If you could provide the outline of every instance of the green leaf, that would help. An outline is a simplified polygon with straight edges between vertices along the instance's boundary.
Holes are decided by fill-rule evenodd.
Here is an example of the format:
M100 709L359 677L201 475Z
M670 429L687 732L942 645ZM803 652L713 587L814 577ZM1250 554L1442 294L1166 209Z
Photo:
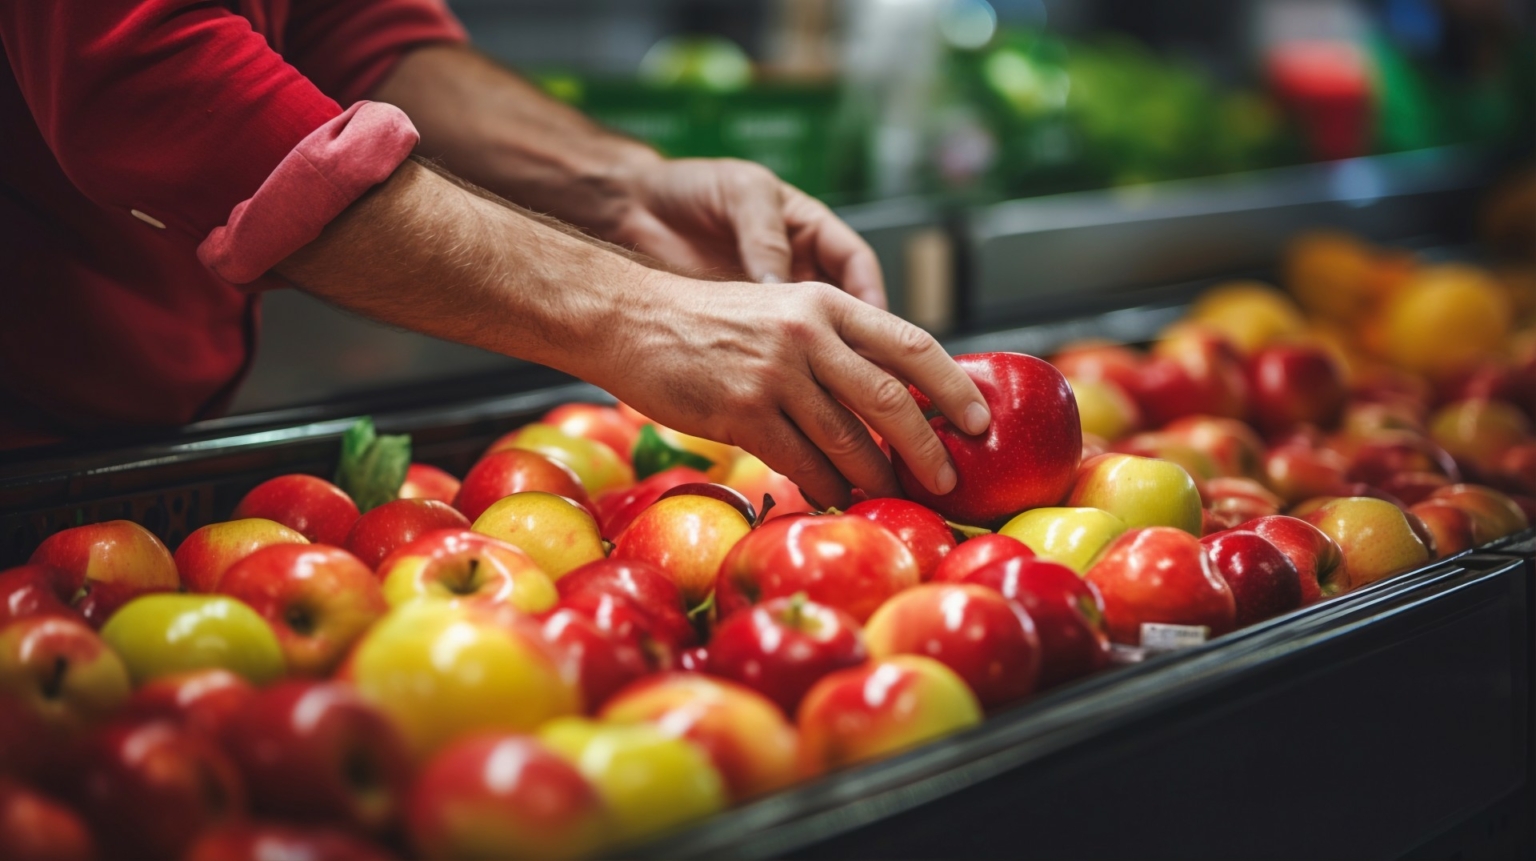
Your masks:
M686 466L705 472L714 465L713 461L701 455L671 445L662 438L655 426L649 424L642 427L633 452L633 464L637 479L643 479L676 466Z
M968 525L946 520L946 524L955 532L961 535L963 540L981 536L982 535L992 534L992 530L977 526Z
M409 435L378 435L371 417L364 417L357 420L343 435L341 456L336 475L336 484L353 498L360 511L365 512L397 498L411 460L411 440Z

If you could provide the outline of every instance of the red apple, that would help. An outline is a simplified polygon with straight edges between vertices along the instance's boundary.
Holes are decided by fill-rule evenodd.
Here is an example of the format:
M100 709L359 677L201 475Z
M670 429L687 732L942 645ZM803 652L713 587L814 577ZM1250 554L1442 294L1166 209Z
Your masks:
M698 646L686 649L679 653L677 661L677 668L684 671L702 673L706 672L708 667L710 650L707 646Z
M1455 461L1446 451L1428 439L1408 431L1382 431L1361 441L1354 448L1346 476L1347 481L1380 486L1405 472L1435 472L1455 480L1459 479L1460 473Z
M696 606L707 598L722 561L734 545L751 531L751 524L735 507L712 497L689 495L659 500L636 517L616 541L612 553L614 559L644 561L666 574L678 587L689 606Z
M111 714L129 698L131 680L124 664L95 631L79 621L63 617L35 616L11 622L0 630L0 698L9 698L25 707L46 724L68 730L79 729Z
M1189 354L1182 358L1171 355L1155 355L1139 368L1129 390L1140 408L1149 427L1158 427L1187 416L1206 415L1240 418L1246 407L1246 384L1239 361L1218 348L1191 344Z
M1304 518L1338 543L1343 557L1339 576L1344 589L1352 589L1372 583L1391 575L1423 564L1434 556L1420 532L1424 524L1410 520L1404 508L1379 499L1364 497L1343 497L1326 502Z
M261 483L246 494L236 507L231 519L260 518L275 521L298 532L311 542L340 546L344 545L347 535L360 514L355 502L343 491L332 483L311 475L287 474Z
M925 582L932 579L941 562L957 545L953 531L941 517L931 510L911 501L893 498L860 501L847 509L846 514L863 517L888 529L900 539L912 553L918 564L921 579Z
M1170 440L1188 447L1208 458L1215 467L1218 476L1255 478L1261 475L1264 450L1263 442L1248 425L1236 419L1199 415L1193 415L1174 421L1163 429L1162 434Z
M372 571L355 557L340 548L317 545L276 545L263 548L231 566L220 582L219 592L244 602L264 618L278 638L289 673L317 677L332 672L356 639L389 608Z
M658 500L667 490L681 485L693 483L708 483L710 479L706 474L692 468L679 466L656 473L628 488L610 490L598 496L593 506L593 511L601 526L602 537L611 541L616 539L640 513Z
M308 544L308 540L298 532L275 521L259 518L244 518L210 524L194 531L178 546L174 558L182 583L187 591L201 593L215 592L221 579L230 566L261 548L278 544Z
M1045 689L1097 671L1109 665L1110 645L1105 623L1103 600L1095 587L1064 565L1036 558L1015 557L991 563L970 573L963 582L993 589L1025 611L1033 621L1040 642L1041 660L1037 688Z
M968 436L940 415L929 422L949 453L959 478L953 491L941 496L928 491L915 477L899 454L893 455L893 465L903 489L911 499L956 522L975 525L991 524L1030 508L1056 504L1066 495L1077 469L1082 449L1081 426L1075 398L1064 376L1051 365L1035 357L1014 353L984 353L956 357L957 362L972 378L991 409L991 423L981 436ZM925 413L933 408L927 397L914 388L911 393Z
M801 734L802 772L812 774L892 754L980 724L983 713L968 685L939 661L918 655L901 655L831 673L816 683L806 695L796 717Z
M1224 477L1210 480L1201 490L1206 502L1206 510L1222 529L1233 527L1240 523L1259 517L1278 514L1283 503L1280 498L1252 479Z
M1041 644L1032 619L1017 603L1009 601L996 590L973 584L920 584L887 600L870 618L865 633L871 655L876 661L898 655L924 655L949 667L967 683L983 707L994 708L1025 698L1035 691L1041 663Z
M84 621L80 613L68 604L70 595L64 592L71 578L45 565L27 564L0 572L0 627L18 619L36 616L55 616Z
M920 582L918 566L910 551L889 531L857 516L836 515L830 516L784 518L764 524L736 543L720 566L715 595L718 618L726 619L733 613L757 603L802 592L809 600L842 610L861 623L889 597Z
M639 426L611 406L581 403L569 403L553 409L541 419L541 423L551 425L570 436L584 438L607 445L627 463L631 461L634 448L639 436Z
M787 715L793 715L806 692L819 679L832 672L861 664L868 658L859 624L842 611L808 601L800 594L790 597L776 598L730 616L717 627L711 639L706 664L709 673L744 684L773 700Z
M526 553L511 544L484 534L463 529L448 529L430 532L397 549L377 567L376 573L381 580L385 600L395 606L423 597L484 604L508 604L525 613L542 612L554 604L558 596L548 577Z
M219 738L226 724L250 705L258 689L243 677L224 669L204 669L155 678L135 690L123 714L134 720L162 719L172 721L211 738Z
M1410 507L1409 513L1418 518L1433 537L1436 558L1449 557L1473 548L1476 544L1472 516L1465 511L1444 500L1427 499Z
M153 592L175 591L181 586L173 557L161 541L141 526L125 519L69 528L49 536L34 551L29 562L51 567L63 578L56 581L64 594L71 595L70 602L92 627L98 628L121 606L136 597Z
M410 758L404 739L384 714L361 698L351 685L337 681L284 681L258 693L248 707L232 717L222 735L224 747L241 772L253 809L293 822L339 823L364 833L383 834L403 808L409 780Z
M94 842L86 825L75 812L68 807L6 776L0 776L0 857L12 861L90 861L97 856Z
M565 598L581 593L618 594L627 597L649 618L651 629L655 635L669 642L678 650L690 645L696 640L696 633L686 614L686 607L679 589L667 576L654 566L642 561L607 558L589 563L570 572L555 583L560 597Z
M460 481L448 472L427 464L413 463L408 467L405 480L398 493L399 499L429 499L452 505L461 487Z
M1455 482L1449 477L1441 473L1424 471L1408 471L1385 477L1379 488L1407 505L1413 505L1426 499L1436 491Z
M1256 533L1236 530L1205 537L1202 541L1216 571L1229 586L1235 601L1237 627L1243 627L1303 606L1299 572L1288 556L1272 543Z
M1311 524L1298 518L1279 515L1270 515L1245 522L1234 528L1241 531L1250 531L1262 536L1287 556L1297 570L1302 605L1306 606L1341 592L1345 587L1342 576L1342 552L1336 542Z
M288 824L241 822L217 826L204 831L183 857L182 861L308 861L391 861L393 856L376 846L353 835L332 827L301 827Z
M1013 558L1030 558L1036 555L1034 551L1018 539L1006 535L993 533L972 537L961 543L941 561L931 579L935 582L962 582L971 573L993 562Z
M1309 424L1326 428L1334 426L1339 420L1348 394L1342 370L1329 352L1318 346L1289 344L1268 347L1253 357L1249 364L1249 377L1253 411L1259 427L1271 435L1283 433L1298 425Z
M1145 362L1144 356L1134 350L1121 345L1105 342L1084 341L1066 345L1049 360L1066 376L1083 381L1106 381L1116 384L1126 392L1131 392L1139 370Z
M372 570L377 570L386 557L398 549L433 531L448 529L467 530L470 526L470 520L450 505L441 501L422 499L397 499L372 509L359 518L348 535L345 548Z
M69 726L49 722L29 705L17 697L8 694L0 696L0 775L9 775L22 780L41 782L56 778L69 768L74 746L74 734Z
M680 496L702 496L716 499L727 504L736 509L749 524L756 522L758 513L747 497L740 492L726 485L708 482L695 482L677 486L664 491L657 501Z
M1345 482L1345 474L1349 466L1349 461L1335 451L1298 444L1283 444L1272 448L1265 454L1264 471L1266 485L1288 504L1295 504L1318 496L1333 495Z
M1428 498L1434 500L1443 500L1466 511L1471 516L1474 540L1479 545L1519 532L1529 527L1530 522L1522 508L1507 495L1488 487L1471 484L1455 484L1436 491Z
M1185 531L1164 526L1129 530L1113 542L1086 574L1086 579L1098 588L1104 600L1107 625L1112 641L1134 646L1141 645L1142 624L1155 623L1207 627L1210 636L1218 636L1236 628L1236 605L1231 589L1214 569L1200 541Z
M589 713L595 712L616 692L631 682L655 671L659 667L641 646L644 635L628 636L616 629L612 622L601 624L598 619L602 612L591 612L588 608L557 606L542 618L541 634L564 664L566 675L575 679L580 689L584 710ZM596 604L619 600L605 598L588 593L588 597L597 597Z
M597 789L574 766L530 736L506 734L482 734L465 737L440 751L426 764L412 789L405 820L411 843L422 858L546 859L588 857L604 847L614 831L609 813Z
M465 477L453 505L472 522L494 503L512 494L527 491L542 491L568 498L588 509L592 508L588 495L574 471L568 466L542 454L524 449L507 449L482 456Z

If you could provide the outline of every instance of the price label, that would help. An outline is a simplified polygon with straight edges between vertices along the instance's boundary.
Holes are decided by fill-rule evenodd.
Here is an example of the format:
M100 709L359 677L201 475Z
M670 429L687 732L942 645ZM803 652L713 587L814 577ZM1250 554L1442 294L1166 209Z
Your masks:
M1210 631L1207 626L1196 626L1155 623L1143 623L1141 627L1141 646L1145 656L1180 650L1203 644L1208 640Z

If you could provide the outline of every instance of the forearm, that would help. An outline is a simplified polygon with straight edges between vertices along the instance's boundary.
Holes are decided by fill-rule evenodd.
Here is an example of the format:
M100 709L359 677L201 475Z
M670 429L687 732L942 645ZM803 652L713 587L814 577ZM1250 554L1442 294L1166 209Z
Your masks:
M612 236L631 201L616 179L623 171L661 159L650 147L602 129L577 111L553 99L504 68L462 46L429 46L414 51L401 60L371 97L400 106L422 134L421 154L438 159L454 174L536 211L548 213L604 236Z

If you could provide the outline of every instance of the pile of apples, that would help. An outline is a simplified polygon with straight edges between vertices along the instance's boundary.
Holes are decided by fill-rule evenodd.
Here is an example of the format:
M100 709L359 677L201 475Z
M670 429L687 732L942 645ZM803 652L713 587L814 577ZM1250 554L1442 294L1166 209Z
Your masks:
M26 565L0 573L0 857L11 859L137 856L198 859L557 858L618 849L816 775L904 750L978 724L986 714L1155 649L1221 635L1525 528L1530 509L1527 422L1532 361L1458 360L1429 372L1351 353L1277 290L1243 284L1214 291L1147 353L1111 344L1073 344L1052 362L1007 352L958 357L992 407L992 426L979 437L932 418L960 476L952 494L930 495L894 460L908 499L861 499L844 512L815 510L789 481L743 451L657 426L628 408L572 403L496 441L461 479L415 463L366 512L338 485L310 475L281 475L250 490L229 520L199 528L172 551L131 521L81 525L49 536Z

